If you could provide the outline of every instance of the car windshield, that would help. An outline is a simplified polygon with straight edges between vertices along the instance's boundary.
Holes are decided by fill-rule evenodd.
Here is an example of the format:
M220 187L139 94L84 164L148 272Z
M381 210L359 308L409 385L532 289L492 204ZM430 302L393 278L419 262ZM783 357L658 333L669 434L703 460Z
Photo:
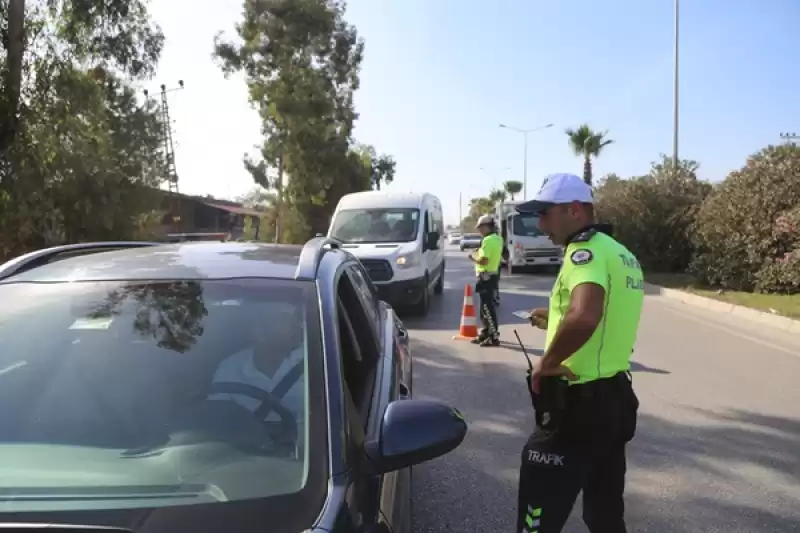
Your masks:
M326 450L321 341L315 285L310 282L243 279L228 280L130 282L19 283L0 286L0 425L1 513L81 512L197 505L201 508L250 499L261 513L310 512L315 517L320 505L317 486L324 487Z
M539 217L532 214L517 214L513 219L513 234L518 236L539 237L543 236L545 234L538 228L539 221Z
M482 239L481 235L479 234L470 233L464 235L463 238L471 240L478 239Z
M337 213L334 219L331 231L331 236L345 242L354 243L410 242L416 239L419 222L419 210L411 208L374 208L368 209L342 210Z

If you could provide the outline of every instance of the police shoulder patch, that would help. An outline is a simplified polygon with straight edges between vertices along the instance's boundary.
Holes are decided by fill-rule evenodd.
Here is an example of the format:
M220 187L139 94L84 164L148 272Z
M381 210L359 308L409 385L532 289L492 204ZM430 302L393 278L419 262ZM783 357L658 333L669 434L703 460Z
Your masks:
M570 259L574 265L583 265L591 262L593 258L593 254L591 250L585 249L580 249L575 251L570 255Z

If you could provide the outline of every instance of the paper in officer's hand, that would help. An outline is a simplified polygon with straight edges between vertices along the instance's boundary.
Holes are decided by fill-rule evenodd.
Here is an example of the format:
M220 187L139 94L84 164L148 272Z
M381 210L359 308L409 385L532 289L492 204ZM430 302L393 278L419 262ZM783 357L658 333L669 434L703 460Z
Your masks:
M525 310L520 310L518 311L514 311L512 314L517 317L525 321L529 321L532 315L531 311Z

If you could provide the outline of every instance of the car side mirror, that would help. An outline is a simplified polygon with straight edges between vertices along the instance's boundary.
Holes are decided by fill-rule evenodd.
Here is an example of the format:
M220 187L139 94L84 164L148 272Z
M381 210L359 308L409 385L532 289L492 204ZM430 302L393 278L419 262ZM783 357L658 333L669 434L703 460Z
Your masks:
M365 444L366 460L366 469L371 476L399 470L445 455L459 446L467 433L467 424L458 410L440 402L425 400L412 400L397 400L389 404L384 414L377 441L370 441Z
M435 250L439 249L439 245L440 235L438 231L432 231L427 234L426 248L430 250Z

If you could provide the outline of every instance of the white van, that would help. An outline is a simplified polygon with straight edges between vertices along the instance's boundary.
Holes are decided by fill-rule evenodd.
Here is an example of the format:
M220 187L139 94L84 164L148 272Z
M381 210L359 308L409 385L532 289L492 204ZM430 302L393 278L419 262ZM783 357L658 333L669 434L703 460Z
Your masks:
M440 199L428 193L398 193L379 191L366 191L346 195L339 201L327 235L343 242L343 247L358 258L364 266L378 290L381 299L396 307L410 306L419 316L427 314L432 294L442 294L445 268L444 251L445 246L443 216Z

